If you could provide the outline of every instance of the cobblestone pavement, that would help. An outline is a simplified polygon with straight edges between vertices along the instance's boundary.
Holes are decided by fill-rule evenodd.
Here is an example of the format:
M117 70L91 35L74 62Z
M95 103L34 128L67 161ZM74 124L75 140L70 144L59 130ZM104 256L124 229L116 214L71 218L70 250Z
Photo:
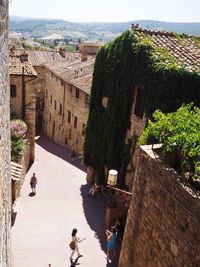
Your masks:
M108 264L105 258L105 239L103 223L104 219L106 202L104 198L100 195L94 199L88 198L88 191L90 187L86 182L86 173L84 170L84 166L79 164L79 160L76 157L72 163L70 157L70 152L52 142L48 139L42 136L36 140L36 154L35 161L27 173L25 181L21 191L21 195L17 201L15 208L16 218L12 230L12 255L13 267L48 267L50 263L52 267L72 267L78 265L91 267L118 266L115 262ZM71 232L74 227L78 229L78 236L87 238L79 245L80 251L83 256L73 263L69 261L70 253L69 242L71 238ZM35 196L30 196L30 187L29 182L33 172L35 172L38 182Z

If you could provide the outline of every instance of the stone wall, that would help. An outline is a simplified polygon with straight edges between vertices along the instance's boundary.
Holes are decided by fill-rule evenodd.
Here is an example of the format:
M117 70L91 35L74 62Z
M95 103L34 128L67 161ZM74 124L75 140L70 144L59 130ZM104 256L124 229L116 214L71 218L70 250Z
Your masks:
M21 165L18 165L20 169L21 173L20 174L19 180L16 180L12 179L12 204L14 204L16 199L20 196L20 192L23 184L25 180L25 176L27 172L30 165L30 145L28 142L26 145L26 148L23 154L19 163ZM12 171L11 172L12 174Z
M46 68L43 66L34 66L34 68L38 75L35 83L36 99L36 131L41 132L42 130L43 118L44 104L45 98L46 80Z
M8 42L8 1L4 0L0 2L0 267L10 267L10 213L11 209L10 174L10 144L9 121L10 112L9 91L9 71Z
M141 267L145 266L154 267L165 267L169 266L184 267L195 267L200 266L200 255L199 251L200 245L200 192L197 192L189 185L172 169L162 163L151 149L151 146L143 146L140 151L139 158L134 181L132 195L132 199L128 215L123 243L119 263L119 267Z
M84 139L84 131L87 121L88 110L89 108L86 102L88 95L83 91L63 81L52 73L47 70L46 75L46 85L45 98L44 115L44 119L43 130L46 135L52 139L57 143L68 148L73 149L78 153L82 152L83 143ZM79 98L76 97L76 90L79 90ZM75 128L75 118L77 118L77 124ZM69 111L71 120L69 122Z
M137 94L138 88L135 88L134 91L133 103L132 104L130 120L130 129L127 130L126 139L125 141L127 144L128 140L128 139L132 139L133 143L136 144L144 129L146 124L146 117L144 116L141 118L135 115L135 109L137 97ZM132 189L133 182L133 178L135 174L135 171L137 163L138 153L138 149L134 149L137 147L134 145L133 144L133 148L131 152L130 151L131 157L131 163L129 164L125 178L125 184L127 187L130 192Z

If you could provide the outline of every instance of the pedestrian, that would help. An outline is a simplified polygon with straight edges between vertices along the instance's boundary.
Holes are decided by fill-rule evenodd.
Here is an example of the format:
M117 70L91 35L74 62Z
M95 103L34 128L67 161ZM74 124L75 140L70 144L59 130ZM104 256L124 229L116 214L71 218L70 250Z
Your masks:
M77 232L77 229L75 228L73 228L71 236L72 236L72 241L70 242L70 246L72 250L72 252L70 258L71 261L74 259L72 258L75 252L77 252L77 257L82 257L82 256L79 251L78 244L79 243L86 239L87 238L80 239L80 238L76 236ZM74 245L74 250L73 248Z
M107 240L107 257L106 257L108 262L110 263L111 261L110 256L110 252L113 252L113 255L116 256L115 253L115 246L118 235L118 234L115 228L114 227L110 230L112 231L106 230Z
M118 218L115 220L115 224L110 228L115 228L117 233L118 233L119 236L123 236L124 230L123 225L122 227L122 222L120 218Z
M36 194L36 189L37 179L35 175L35 174L34 172L32 178L31 176L30 184L32 191L32 193Z

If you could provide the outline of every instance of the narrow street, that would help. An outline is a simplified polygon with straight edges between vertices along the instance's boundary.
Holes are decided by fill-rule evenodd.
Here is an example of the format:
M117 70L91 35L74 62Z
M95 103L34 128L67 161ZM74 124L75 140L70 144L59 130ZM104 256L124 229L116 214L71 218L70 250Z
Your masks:
M78 265L92 267L117 266L113 263L108 265L106 260L104 251L106 247L103 229L106 200L99 194L94 200L88 197L89 186L86 181L86 174L83 166L80 165L77 158L71 163L69 151L55 144L48 139L42 136L36 140L36 152L35 161L27 173L25 181L21 191L21 195L18 199L15 207L16 217L12 230L12 257L13 267L48 267L50 263L52 267L72 267ZM69 247L69 243L71 239L71 233L73 228L78 228L78 237L86 237L86 240L79 244L80 253L84 255L75 263L70 263L69 257L71 252ZM34 171L38 181L35 196L30 196L31 191L29 182Z

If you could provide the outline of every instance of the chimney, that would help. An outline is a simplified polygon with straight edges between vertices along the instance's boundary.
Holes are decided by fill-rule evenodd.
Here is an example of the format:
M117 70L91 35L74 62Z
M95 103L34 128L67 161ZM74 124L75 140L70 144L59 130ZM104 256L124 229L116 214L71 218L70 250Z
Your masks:
M81 51L81 61L86 61L88 59L87 54L87 50L83 47Z
M28 60L28 53L25 52L27 51L23 51L23 53L19 56L20 58L21 63L27 62Z
M131 28L134 29L138 29L139 28L139 24L137 23L135 24L133 23Z
M75 69L75 74L74 78L77 78L78 76L78 70Z
M62 48L62 46L59 50L60 57L61 55L64 59L65 57L65 51L66 53L65 48Z

